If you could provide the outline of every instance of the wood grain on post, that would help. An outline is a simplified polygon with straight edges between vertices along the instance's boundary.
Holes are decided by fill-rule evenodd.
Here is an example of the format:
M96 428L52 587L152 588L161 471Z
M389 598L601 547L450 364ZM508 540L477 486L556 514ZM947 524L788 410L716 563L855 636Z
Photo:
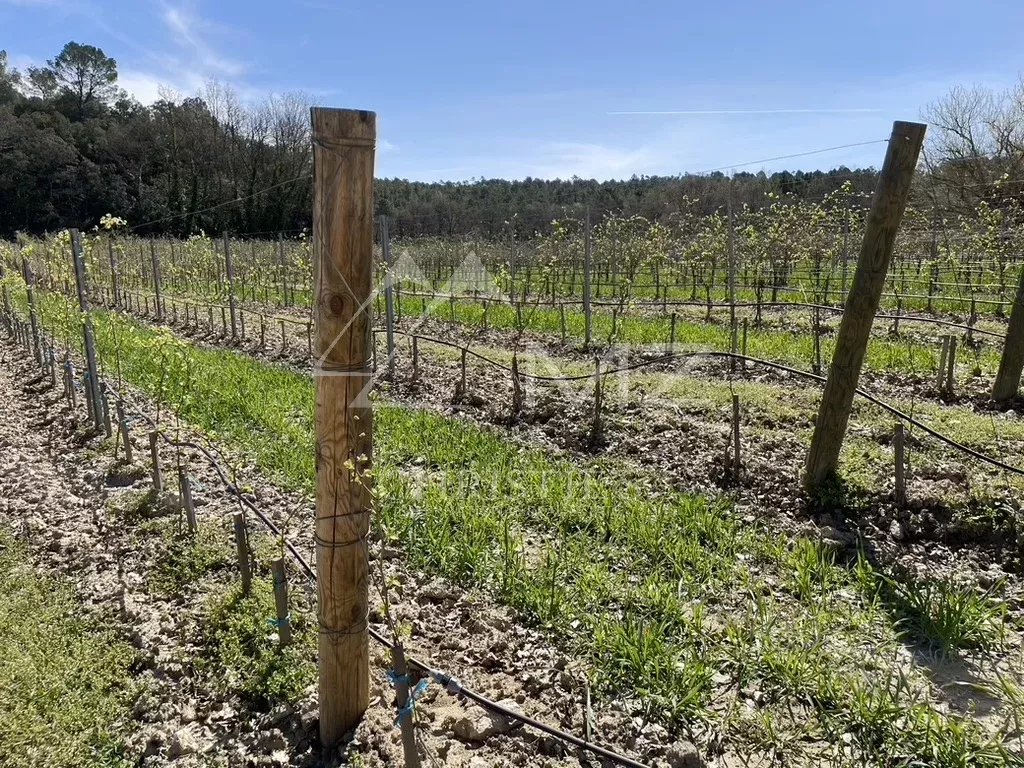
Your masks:
M906 499L905 458L905 429L902 422L897 422L894 429L894 460L895 464L894 469L894 498L897 505L902 507L905 503Z
M586 212L585 226L584 259L584 274L583 297L585 349L590 349L592 342L592 309L591 305L592 277L592 242L590 212L589 207Z
M328 751L338 744L344 733L357 725L369 704L368 606L368 553L366 541L371 515L372 413L365 389L370 381L369 339L371 324L373 233L373 182L376 117L373 112L315 108L311 109L314 170L313 226L312 230L315 336L317 497L315 529L319 628L319 702L321 743Z
M239 570L243 595L249 595L251 591L251 574L248 542L244 514L236 511L233 515L233 527L236 549L236 559Z
M151 236L150 241L150 249L153 283L154 286L155 316L158 321L163 320L163 306L161 294L161 271L159 257L155 245L155 241Z
M836 471L849 420L854 396L866 353L872 324L878 309L898 230L905 209L914 172L926 130L925 124L897 121L893 125L886 155L865 227L864 237L850 292L847 297L806 463L804 486L810 489L820 486Z
M94 334L91 316L89 312L87 277L85 269L81 236L77 229L70 229L71 236L72 254L80 312L84 315L83 326L84 345L85 349L89 390L87 394L89 402L97 405L100 400L98 367L96 358ZM102 414L98 406L94 406L93 415L94 425L99 429Z
M233 262L231 256L228 231L223 232L224 257L225 261L225 272L227 280L228 298L230 309L231 329L232 339L237 338L236 302L235 291ZM222 308L222 320L223 318L223 306Z
M283 647L291 644L292 634L290 619L287 579L284 560L280 558L272 562L271 568L275 601L276 623L278 633L279 645Z
M1015 298L1010 314L1009 322L999 367L992 391L992 398L998 402L1007 402L1016 396L1024 367L1024 267L1022 267Z

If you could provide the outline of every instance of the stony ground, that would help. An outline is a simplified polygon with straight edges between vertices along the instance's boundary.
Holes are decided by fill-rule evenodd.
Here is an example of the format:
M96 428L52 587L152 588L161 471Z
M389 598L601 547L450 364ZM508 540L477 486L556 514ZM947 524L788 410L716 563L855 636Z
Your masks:
M125 729L129 751L141 765L323 765L317 738L317 705L312 685L299 701L266 705L224 687L203 664L202 630L209 595L224 590L237 574L221 571L207 576L171 595L153 589L153 575L167 555L168 541L154 527L126 522L124 506L150 488L146 422L137 416L131 429L135 458L131 466L114 459L112 443L86 429L81 401L74 410L18 349L0 345L0 393L6 417L0 421L0 522L25 541L38 569L69 580L89 614L129 639L138 651L137 675L140 691ZM540 633L518 624L510 613L446 583L403 568L400 553L374 545L373 566L384 581L394 585L389 594L394 619L410 630L407 649L485 696L568 731L583 735L585 671L549 645ZM428 765L513 766L597 764L558 741L484 711L432 684L417 705L417 730ZM627 714L626 703L611 701L591 709L589 717L593 740L654 765L695 766L702 762L691 744L673 741L661 726ZM363 765L394 765L402 762L391 687L385 674L391 663L383 648L372 646L371 709L340 754L327 761ZM303 553L311 552L311 502L270 485L223 456L238 472L238 486L252 490L247 497L273 516ZM223 520L239 509L238 501L225 490L211 464L200 452L160 447L165 473L180 459L188 466L200 520ZM150 515L180 521L180 503L175 493L165 492ZM292 574L293 611L309 611L311 596L296 572ZM131 399L151 418L155 409L135 394ZM379 607L372 617L378 630L386 632Z
M681 491L728 497L752 519L766 519L795 533L819 537L853 553L860 547L911 572L958 576L987 583L1024 568L1024 518L1017 481L983 464L965 465L963 456L948 450L939 466L910 474L907 505L900 509L893 503L891 486L884 486L858 500L856 514L840 505L810 505L800 483L806 442L792 439L795 432L810 429L819 384L788 372L755 367L737 371L722 359L700 359L644 367L639 376L607 378L603 438L597 446L592 442L593 396L591 382L549 383L524 380L524 411L511 418L511 373L470 356L466 397L453 397L460 379L458 349L420 341L419 363L414 374L410 338L399 335L395 379L376 382L387 398L419 407L424 405L508 431L510 437L588 461L597 455L614 458ZM594 370L592 360L577 347L543 335L473 329L439 320L414 318L401 324L400 329L472 348L508 367L511 348L519 346L522 372L556 376ZM996 436L1001 424L1020 425L1024 401L1000 412L986 411L987 385L981 378L962 381L954 396L938 393L931 375L865 374L861 386L892 402L955 408L986 415ZM308 370L308 341L300 310L290 311L298 322L284 324L284 344L278 336L261 345L250 320L247 340L235 343L220 327L180 322L175 330L200 344L237 347L262 359ZM730 412L728 406L708 408L707 394L679 395L681 385L698 382L748 384L764 402L743 403L743 473L737 479L728 467ZM850 434L890 450L892 421L879 419L880 410L871 420L853 421ZM987 517L990 501L1003 506L1012 519L1005 526L975 525L972 517ZM999 458L1017 465L1024 443L996 437ZM983 476L993 495L979 510L964 489ZM766 321L793 331L799 326L792 311L766 313ZM604 368L631 366L644 358L605 357ZM903 332L909 342L923 343L919 329L905 323ZM384 370L384 338L377 335L380 370ZM793 399L766 413L772 397ZM911 431L910 452L924 445ZM672 392L658 391L667 381Z

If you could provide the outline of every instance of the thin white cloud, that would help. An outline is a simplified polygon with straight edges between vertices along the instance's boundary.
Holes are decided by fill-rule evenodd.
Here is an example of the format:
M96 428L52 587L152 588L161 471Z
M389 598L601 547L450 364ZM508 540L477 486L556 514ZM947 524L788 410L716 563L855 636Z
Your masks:
M184 6L164 5L162 19L179 45L189 57L197 62L201 68L215 74L231 77L238 77L245 73L246 67L241 63L219 55L214 46L205 39L203 30L216 29L215 25Z
M877 113L882 111L876 108L796 108L794 109L716 109L682 110L621 111L613 111L606 114L619 116L640 115L692 116L751 115L815 114L840 114Z

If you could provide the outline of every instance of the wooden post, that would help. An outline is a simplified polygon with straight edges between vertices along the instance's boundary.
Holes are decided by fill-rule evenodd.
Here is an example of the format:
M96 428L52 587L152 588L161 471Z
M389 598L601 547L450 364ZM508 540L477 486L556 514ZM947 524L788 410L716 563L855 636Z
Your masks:
M940 355L936 370L935 385L936 389L942 391L946 368L946 362L949 349L949 342L951 337L947 334L942 336L942 342Z
M512 385L511 421L515 421L522 412L523 408L523 395L520 378L517 353L513 353L511 369Z
M98 402L99 409L102 413L103 428L105 436L109 438L113 435L113 431L108 399L107 394L107 389L106 384L101 382L100 387L100 398Z
M735 243L734 220L732 204L732 179L729 180L729 196L727 201L728 225L728 299L730 307L730 317L731 341L730 352L734 354L738 351L738 326L736 312L736 262ZM729 361L730 371L734 372L736 368L736 357L731 357Z
M65 386L70 407L73 409L77 408L77 399L75 385L75 377L73 364L70 359L66 358L64 363L65 379Z
M585 225L583 299L583 305L585 329L585 349L590 349L592 342L592 312L591 301L592 279L592 244L590 210L588 206L586 213Z
M741 345L742 365L742 369L746 371L746 365L748 330L748 318L744 317L743 320Z
M224 249L225 267L228 284L228 298L230 310L231 330L233 340L237 337L236 305L233 262L231 256L228 231L223 231L223 243Z
M415 729L411 709L409 705L410 691L408 669L403 646L400 641L395 641L392 647L392 657L396 694L396 703L398 711L397 722L400 728L405 768L419 768L420 764L416 741Z
M244 516L242 512L235 512L233 516L233 526L236 548L236 557L241 579L242 594L248 596L251 591L251 574L247 536Z
M896 121L893 126L885 159L866 224L863 243L840 325L826 384L822 397L807 459L804 484L808 488L818 487L836 471L848 424L855 391L865 356L874 317L877 312L897 233L906 205L911 182L926 129L924 124Z
M155 318L159 321L163 320L163 307L161 297L161 278L160 261L155 246L155 241L151 236L150 241L150 252L153 276L153 281L155 297Z
M178 466L178 477L181 505L186 517L186 520L190 534L195 535L198 527L196 518L189 477L184 467Z
M387 216L380 216L380 233L385 273L384 281L386 337L388 362L388 377L393 378L394 370L395 338L394 340L395 320L394 281L392 255L388 227Z
M957 340L955 335L949 335L949 352L947 358L947 367L945 381L945 390L948 394L952 395L954 391L955 379L955 366L957 346Z
M292 640L292 635L290 619L287 579L284 560L280 557L272 562L271 568L275 601L276 623L278 632L279 646L283 647L289 645Z
M412 340L412 367L411 382L416 383L419 378L419 367L418 344L418 336L413 335Z
M1016 396L1024 367L1024 267L1022 267L1015 299L1011 309L1008 326L998 372L992 390L992 398L998 402L1007 402Z
M371 515L372 411L365 390L371 379L369 347L373 243L373 181L376 116L373 112L315 108L311 109L314 174L312 244L314 287L313 311L316 323L316 455L317 483L315 528L319 632L319 703L321 743L327 751L336 747L344 733L357 725L369 702L368 595L369 564L366 540Z
M906 496L905 473L905 430L902 422L897 422L894 429L894 450L895 472L895 489L894 496L896 504L901 507L905 504Z
M80 232L76 229L71 229L72 250L79 307L84 317L83 324L83 330L89 386L88 399L94 404L93 417L95 427L100 428L101 411L98 369L95 350L94 334L87 296L87 286Z
M288 307L288 289L286 263L283 238L283 233L278 233L278 252L281 275L282 306Z
M460 379L457 399L461 399L466 396L467 386L467 348L462 348L460 358Z
M590 439L593 445L600 444L603 434L602 416L603 384L601 372L600 358L595 357L594 390L594 408L591 428Z
M0 293L2 293L2 303L3 307L4 321L10 333L14 333L14 319L7 285L0 285ZM5 270L2 260L0 260L0 282L5 278Z
M116 406L116 412L117 416L119 433L124 446L125 463L129 465L133 463L133 452L130 438L130 434L127 423L122 402L118 400Z
M43 362L42 348L40 343L39 324L35 293L35 277L30 267L27 259L22 257L23 276L25 281L31 329L33 353L37 364L42 366Z
M740 403L738 394L732 394L732 456L733 478L738 481L741 473L741 455L740 432Z
M162 492L163 488L162 474L159 460L158 443L159 433L155 430L148 432L151 464L151 476L153 488L158 494Z

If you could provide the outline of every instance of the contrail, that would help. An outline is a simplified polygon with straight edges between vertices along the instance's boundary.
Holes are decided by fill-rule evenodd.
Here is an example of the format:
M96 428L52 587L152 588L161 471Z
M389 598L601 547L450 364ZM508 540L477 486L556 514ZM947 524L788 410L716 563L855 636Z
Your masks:
M782 114L807 114L876 113L882 111L875 108L798 108L794 109L731 109L709 110L617 111L606 113L610 115L759 115Z

